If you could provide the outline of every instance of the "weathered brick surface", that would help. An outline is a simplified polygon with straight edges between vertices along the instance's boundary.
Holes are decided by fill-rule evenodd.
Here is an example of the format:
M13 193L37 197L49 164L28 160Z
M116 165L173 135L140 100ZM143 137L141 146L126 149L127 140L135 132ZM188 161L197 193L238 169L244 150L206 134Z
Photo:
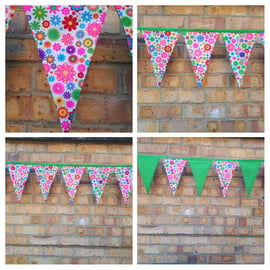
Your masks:
M160 160L154 175L149 194L146 193L139 171L138 172L138 263L144 263L149 264L154 263L217 264L237 264L264 263L264 167L262 163L249 198L247 194L241 170L238 166L235 172L226 198L223 198L220 188L217 174L213 163L210 169L202 192L199 198L193 175L188 162L184 170L175 197L171 192L163 165ZM264 140L259 138L195 138L138 138L138 152L142 154L155 154L178 157L221 158L256 158L258 152L262 152L262 159L264 154Z
M259 37L256 41L246 70L242 88L238 88L227 54L224 42L220 34L215 47L204 80L202 88L198 90L195 78L183 38L181 34L173 52L160 88L157 89L151 65L144 41L141 34L138 35L138 131L143 132L199 132L203 131L212 132L264 132L264 48ZM225 29L262 29L264 25L264 6L259 6L138 6L138 27L202 28ZM161 112L166 109L167 113ZM179 107L175 111L175 106Z
M131 131L132 97L132 69L130 52L127 45L125 33L118 16L113 6L111 6L107 14L99 40L80 95L70 132L108 132ZM17 6L15 13L6 37L6 132L61 132L60 126L54 102L51 96L49 85L29 26L22 7Z
M115 174L110 174L101 201L97 204L90 182L89 175L86 169L83 175L73 204L70 205L63 178L59 169L53 184L46 204L43 203L40 188L34 171L31 172L26 183L21 203L18 203L8 172L6 172L6 264L25 264L40 263L52 264L67 263L86 264L90 263L97 264L117 264L132 263L132 196L125 207ZM28 162L45 162L97 164L95 160L99 157L100 164L132 164L132 146L126 143L118 144L109 143L71 142L56 142L52 137L52 142L32 141L6 141L6 161L25 161L24 156L28 156Z

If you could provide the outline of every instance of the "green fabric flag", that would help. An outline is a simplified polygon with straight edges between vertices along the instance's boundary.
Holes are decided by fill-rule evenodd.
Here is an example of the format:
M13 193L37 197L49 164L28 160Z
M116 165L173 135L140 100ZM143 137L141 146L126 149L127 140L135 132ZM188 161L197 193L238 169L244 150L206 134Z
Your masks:
M249 197L250 193L256 179L260 166L262 162L261 160L239 160L239 162L242 172L244 180L246 186L247 192L248 197Z
M145 188L148 194L149 194L149 191L152 181L157 165L160 159L160 158L156 156L138 155L138 165Z
M206 180L210 167L212 163L212 160L192 159L188 159L190 165L194 178L197 188L199 196L200 196L203 189L204 184Z

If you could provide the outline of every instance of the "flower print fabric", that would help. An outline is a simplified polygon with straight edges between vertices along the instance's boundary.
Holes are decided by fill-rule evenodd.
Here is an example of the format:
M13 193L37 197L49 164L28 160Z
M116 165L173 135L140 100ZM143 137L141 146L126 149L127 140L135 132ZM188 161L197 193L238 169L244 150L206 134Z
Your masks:
M214 161L215 167L216 165L216 170L218 175L223 196L226 197L233 175L234 172L237 166L237 163L239 162L221 161Z
M22 194L25 186L26 180L27 182L28 175L32 166L30 165L11 164L7 164L13 186L17 196L17 200L20 202L22 198Z
M84 171L85 167L79 167L66 166L62 167L62 173L66 186L70 202L70 204L72 204L74 200L78 187L80 183L81 177Z
M239 87L241 87L242 86L244 74L247 66L249 57L251 53L253 45L256 39L257 35L256 33L223 33L223 37L230 60L231 65L237 81Z
M16 5L6 5L5 8L5 31L6 33L8 29L13 18L16 7Z
M47 166L35 165L34 167L37 178L39 182L41 191L42 193L43 201L46 202L52 185L56 174L58 169L58 167L56 166L51 166L53 165Z
M140 32L142 32L147 48L151 61L152 66L154 73L156 79L157 87L160 87L162 80L166 70L167 65L170 59L171 55L176 43L180 33L179 31L148 31L144 30Z
M176 194L177 188L178 187L181 176L187 161L188 160L183 159L165 158L163 160L163 164L166 172L170 187L173 194L174 195Z
M265 34L263 33L259 33L261 40L263 44L264 46L265 44Z
M42 6L23 6L35 39L38 49L50 86L52 94L60 121L61 127L63 132L68 132L70 128L82 86L95 49L102 26L107 12L108 6L86 5L75 6L71 5L62 6L58 5L46 5Z
M97 203L99 203L109 176L110 172L110 168L108 167L91 167L87 168L89 173L92 185L93 190L96 197Z
M213 50L216 40L218 36L218 33L214 32L183 32L183 34L185 41L186 45L196 78L198 88L201 88L202 84Z
M133 53L133 6L129 5L116 5L115 8L119 16L121 22L125 30L128 46L132 57Z
M114 167L114 169L118 182L123 198L125 206L126 205L130 196L131 191L132 187L133 172L133 168L131 167Z

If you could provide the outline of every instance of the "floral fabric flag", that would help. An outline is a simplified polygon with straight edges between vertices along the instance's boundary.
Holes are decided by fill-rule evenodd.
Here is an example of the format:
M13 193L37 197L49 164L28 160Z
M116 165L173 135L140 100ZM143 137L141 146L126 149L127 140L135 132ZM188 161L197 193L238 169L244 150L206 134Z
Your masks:
M256 33L223 33L223 37L230 60L231 65L237 81L239 88L242 86L243 79L244 75L248 62L249 57L251 53L253 45L256 39L257 35Z
M96 197L97 203L99 203L102 195L105 188L105 186L109 177L110 171L110 167L89 167L88 170L92 184L93 190Z
M5 8L5 31L6 33L8 29L12 20L12 18L13 18L16 7L16 5L6 5Z
M183 34L185 41L186 45L196 78L198 88L201 88L204 77L213 51L216 40L218 36L218 33L214 32L183 32Z
M81 177L83 173L85 168L83 167L79 167L65 166L63 167L62 168L62 173L66 186L70 202L70 204L72 204L74 200L78 187L80 183Z
M237 166L237 163L239 162L221 161L214 161L216 168L217 173L219 178L220 184L221 189L224 197L226 197L233 175L234 172Z
M179 184L179 182L187 160L183 159L168 158L164 158L163 160L163 164L165 169L171 190L174 196L176 194L177 188Z
M27 182L28 175L32 166L30 165L11 164L7 164L13 186L17 196L17 200L20 202L22 198L22 194L25 186L26 180Z
M263 33L259 33L261 40L264 46L265 44L265 36L264 31Z
M152 66L154 73L157 85L157 87L160 87L162 80L166 70L167 65L170 59L171 55L176 43L180 33L179 31L150 31L142 30L142 32L147 48L151 61Z
M115 167L114 169L121 191L124 200L124 204L126 205L128 201L131 191L132 187L133 169L132 167Z
M61 126L63 132L68 132L70 128L82 86L95 49L108 8L107 6L87 5L62 5L47 5L43 6L23 6L35 39L38 49L48 80L53 98L55 103Z
M53 183L55 176L57 172L58 168L57 166L51 166L53 165L47 166L35 165L34 167L37 178L39 182L41 191L42 193L43 201L46 202L50 191L50 189Z
M122 24L125 30L128 46L132 57L133 54L133 22L132 24L133 18L133 6L129 5L116 5L115 8L118 14Z

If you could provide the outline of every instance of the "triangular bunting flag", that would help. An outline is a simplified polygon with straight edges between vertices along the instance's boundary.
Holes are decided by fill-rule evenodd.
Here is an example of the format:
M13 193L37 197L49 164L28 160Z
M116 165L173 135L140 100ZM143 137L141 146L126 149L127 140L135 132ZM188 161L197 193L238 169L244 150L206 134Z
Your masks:
M180 31L149 31L143 30L142 32L147 48L151 61L152 66L154 73L156 79L157 87L160 87L162 80L166 70L167 65L170 59L171 55L176 43L180 33Z
M155 171L160 158L159 157L151 156L138 155L138 165L145 188L148 194L149 194L149 190L152 182Z
M218 33L214 32L183 32L183 34L185 41L186 45L196 78L198 88L201 88L204 77L211 57L216 40L218 36Z
M92 187L96 198L98 204L100 200L106 184L110 173L110 168L108 167L89 167L88 170L92 184Z
M17 196L17 200L20 202L22 198L22 194L25 186L26 180L27 182L28 175L32 166L30 165L11 164L7 164L13 186Z
M199 196L200 196L208 174L210 168L212 163L212 160L204 160L188 159L189 164L191 168L192 172L197 188Z
M51 166L53 165L47 166L35 165L34 167L37 178L39 182L41 191L42 193L43 201L46 202L50 191L50 189L53 183L55 176L57 172L58 168L57 166Z
M131 167L115 167L114 169L121 191L124 200L124 204L126 205L130 195L132 187L133 168Z
M233 175L234 171L235 171L237 162L223 161L214 161L216 168L217 173L219 178L221 189L224 197L226 197Z
M261 40L264 46L265 44L265 36L264 31L263 33L259 33Z
M23 6L31 27L48 80L59 117L61 126L63 132L68 132L70 128L82 86L95 49L108 8L107 6L65 5L62 6L58 5L46 5L42 6Z
M251 53L253 45L256 39L257 35L256 33L223 33L223 38L225 42L227 51L229 56L231 65L237 81L239 87L243 86L242 85L244 75L248 62L249 57Z
M76 194L78 186L79 186L82 174L83 174L85 168L83 167L79 167L66 166L62 167L62 174L64 179L68 194L70 202L70 204L72 204Z
M10 25L11 21L13 18L16 7L16 5L6 5L5 8L5 31L6 33Z
M131 5L116 5L115 8L118 14L122 24L125 30L128 46L132 57L133 54L133 22L132 24L133 18L133 6Z
M255 181L262 161L256 160L239 160L239 162L242 172L244 180L246 186L247 192L248 198Z
M174 195L175 195L178 185L187 160L183 159L168 158L164 158L163 160L163 164L166 172L170 187L173 194Z

